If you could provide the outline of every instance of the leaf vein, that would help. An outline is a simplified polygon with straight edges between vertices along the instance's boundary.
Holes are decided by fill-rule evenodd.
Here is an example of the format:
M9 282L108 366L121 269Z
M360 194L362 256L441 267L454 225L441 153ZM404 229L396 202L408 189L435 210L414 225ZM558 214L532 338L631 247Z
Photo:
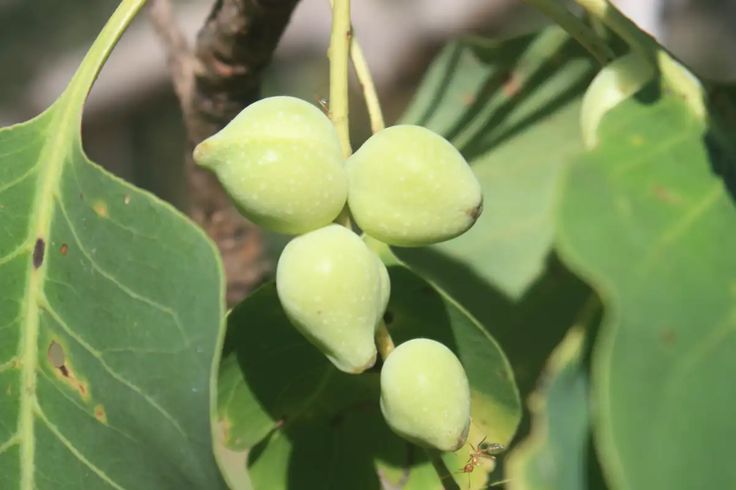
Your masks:
M687 132L679 132L676 136L669 138L657 145L650 147L648 151L644 152L638 152L635 158L623 164L616 166L612 172L612 178L617 179L644 164L651 164L652 160L652 157L667 150L671 147L676 145L687 138L691 137L691 134Z
M29 177L39 168L35 165L33 165L24 173L13 180L0 187L0 194L13 187Z
M0 446L0 454L2 454L9 449L14 446L19 444L21 439L18 433L15 433L5 442L1 445Z
M43 423L45 424L50 431L72 454L77 459L86 466L103 481L116 490L125 490L125 488L121 486L109 477L106 473L91 462L78 450L74 446L59 430L46 416L39 406L35 405L35 412Z
M29 251L30 241L27 240L16 248L0 259L0 266L1 266L11 261L16 258L23 253Z
M18 365L18 360L19 360L17 356L16 355L1 365L0 363L0 373L4 372L10 368L15 367Z
M61 199L56 198L59 206L73 236L80 250L95 271L110 282L114 284L122 291L131 298L145 304L166 314L171 317L186 346L189 345L189 341L182 326L177 314L172 309L157 302L147 297L140 295L125 285L112 275L99 266L86 249L77 233L74 225L68 215L65 207Z
M187 434L175 418L166 410L140 388L119 374L106 363L100 352L93 348L70 328L47 300L39 306L41 306L65 332L82 346L91 355L96 358L102 367L116 380L127 387L140 396L150 405L160 413L166 420L170 422L181 435L187 438Z
M39 371L44 378L53 386L56 391L81 411L89 418L94 420L99 423L97 419L93 414L89 412L85 406L80 404L77 399L71 396L64 390L59 387L57 382L44 370L40 369ZM105 426L107 427L133 442L138 443L138 441L130 435L122 430L112 425L108 422Z

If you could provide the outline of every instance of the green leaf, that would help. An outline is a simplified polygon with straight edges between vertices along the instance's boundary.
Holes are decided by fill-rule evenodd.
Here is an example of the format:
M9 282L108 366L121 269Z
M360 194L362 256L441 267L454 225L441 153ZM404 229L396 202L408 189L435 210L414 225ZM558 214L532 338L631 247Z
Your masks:
M438 484L438 477L422 451L397 437L386 427L379 410L379 378L377 370L358 376L340 373L290 325L279 304L272 282L252 294L231 313L220 375L219 417L226 447L242 451L245 465L245 450L250 448L249 463L254 489L298 488L380 488L381 481L411 489L427 488ZM456 352L466 368L471 386L473 423L471 437L480 439L484 435L505 445L512 438L520 418L520 404L509 366L498 346L478 323L444 294L402 266L389 267L392 285L392 296L386 315L389 330L397 343L419 336L439 340ZM463 466L467 457L464 451L446 455L447 464L453 470Z
M431 67L414 102L404 117L404 122L424 125L442 134L459 148L472 165L483 187L485 208L478 221L467 233L451 241L423 249L396 249L396 253L411 266L436 251L471 269L480 277L511 298L518 300L544 271L544 261L551 248L555 226L553 205L562 172L573 156L582 151L578 113L581 95L593 73L593 63L564 32L557 28L550 28L537 35L521 37L498 43L478 39L457 42L447 47Z
M613 487L658 489L731 488L736 480L736 466L732 464L731 449L736 433L732 420L736 399L730 374L736 367L736 300L736 210L720 177L715 172L717 148L710 147L708 130L677 95L644 93L621 104L604 119L600 129L601 145L581 158L572 166L560 207L559 247L567 263L596 286L607 308L607 318L594 352L593 386L596 440L604 470Z
M587 374L582 362L585 332L581 325L570 330L563 341L554 351L545 370L540 387L530 396L529 404L533 419L531 434L509 456L507 463L508 486L510 490L582 490L587 488L585 464L589 431L588 394Z
M81 488L145 489L225 488L212 454L210 413L214 403L210 388L220 341L223 312L223 278L215 248L198 229L170 206L103 171L84 156L79 129L84 99L114 43L144 2L127 0L115 11L62 96L46 112L28 122L0 130L0 393L0 488L40 489Z

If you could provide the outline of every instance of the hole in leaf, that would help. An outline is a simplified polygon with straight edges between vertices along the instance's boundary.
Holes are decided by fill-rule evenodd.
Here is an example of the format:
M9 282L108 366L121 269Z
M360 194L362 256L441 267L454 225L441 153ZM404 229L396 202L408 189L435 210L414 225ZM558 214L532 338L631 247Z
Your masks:
M65 377L69 377L69 373L65 365L65 352L62 346L56 341L52 341L48 348L47 355L49 361L55 368L60 370Z

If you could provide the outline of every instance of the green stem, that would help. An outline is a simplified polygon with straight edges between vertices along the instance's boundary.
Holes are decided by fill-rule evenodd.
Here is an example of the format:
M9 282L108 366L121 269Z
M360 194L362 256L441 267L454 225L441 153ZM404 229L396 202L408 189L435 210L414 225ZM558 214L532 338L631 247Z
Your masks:
M381 359L385 361L386 359L394 349L395 345L391 336L383 320L381 320L376 330L375 341Z
M441 456L439 451L432 449L424 449L440 479L440 481L444 490L459 490L459 486L455 480L452 473L450 472Z
M376 133L385 128L385 124L380 104L375 86L361 47L354 35L351 46L351 56L356 75L362 89L370 120L372 132Z
M375 86L362 49L351 27L352 33L350 47L350 55L357 78L361 86L366 104L371 124L372 133L376 133L385 127L382 111ZM334 0L330 0L331 7L334 8Z
M329 114L337 131L344 157L348 158L352 152L349 133L348 105L348 62L352 35L350 17L350 0L334 0L332 14L333 16L329 50L330 74L330 87Z
M614 56L613 52L607 44L601 39L597 35L583 20L574 15L556 0L524 0L529 4L542 12L555 22L561 27L582 46L602 65L606 65Z

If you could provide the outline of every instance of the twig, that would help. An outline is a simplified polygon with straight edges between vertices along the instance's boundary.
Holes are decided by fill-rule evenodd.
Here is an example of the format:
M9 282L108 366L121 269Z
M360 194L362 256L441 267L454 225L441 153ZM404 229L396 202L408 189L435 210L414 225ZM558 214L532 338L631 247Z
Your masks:
M381 108L376 89L361 47L353 33L351 48L351 56L356 75L362 89L370 120L372 132L376 133L384 129L385 125Z
M361 86L366 104L371 124L372 133L376 133L385 127L382 111L373 79L368 66L362 49L355 34L354 30L351 25L352 33L350 47L350 55L357 78ZM334 0L330 0L331 7L334 7Z
M348 64L350 47L352 35L350 16L350 0L335 0L333 4L332 17L332 26L329 50L330 71L329 75L330 83L329 115L337 131L344 157L348 158L352 153L349 132L348 71Z

